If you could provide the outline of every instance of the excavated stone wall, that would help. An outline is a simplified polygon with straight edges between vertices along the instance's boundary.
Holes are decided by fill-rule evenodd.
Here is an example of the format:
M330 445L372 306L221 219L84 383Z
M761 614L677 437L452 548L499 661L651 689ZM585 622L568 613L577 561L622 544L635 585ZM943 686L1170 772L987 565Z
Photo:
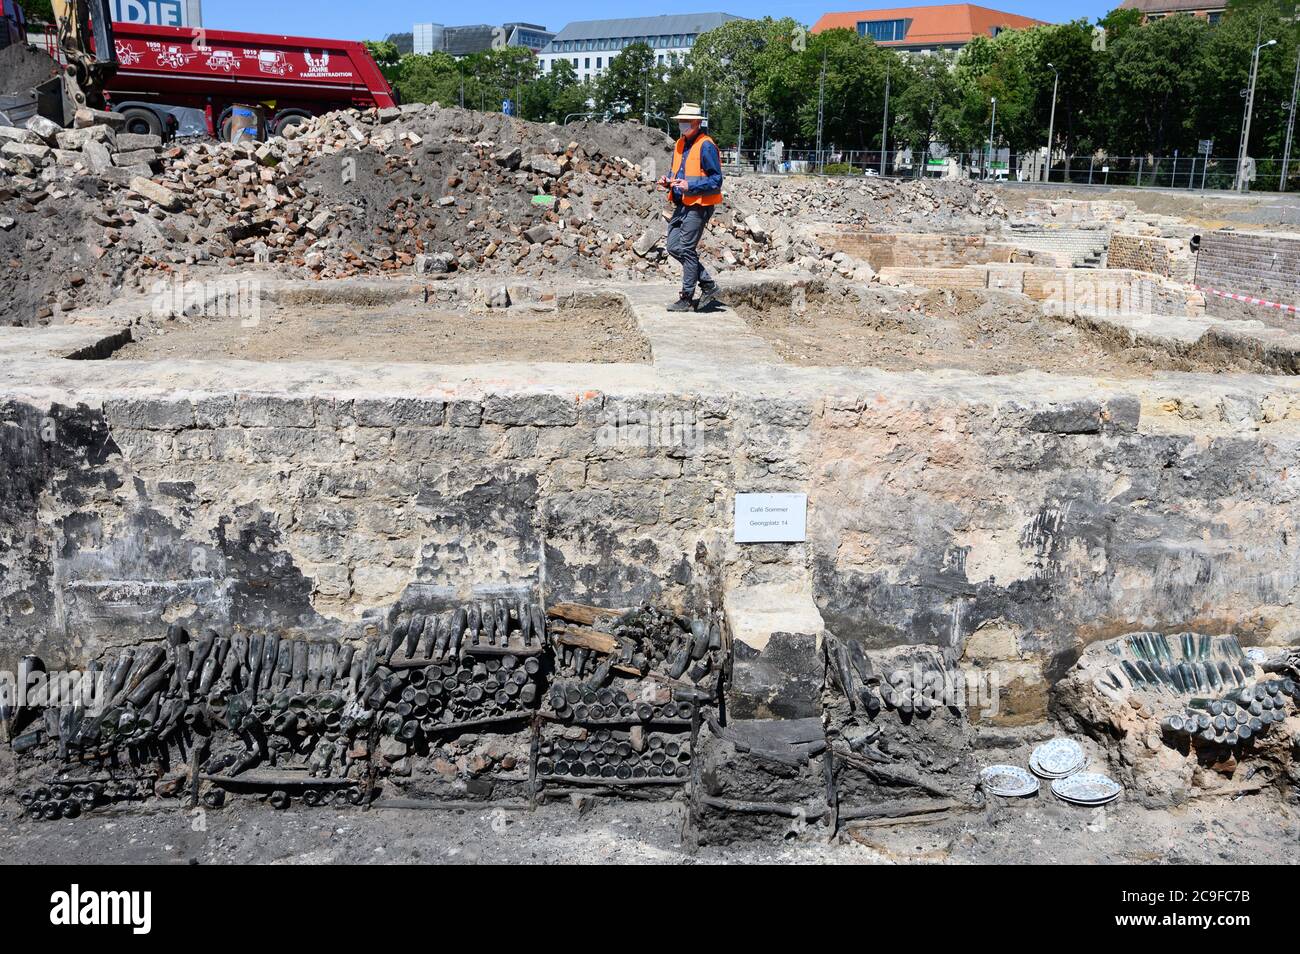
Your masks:
M817 427L812 552L817 600L829 631L881 647L903 642L948 645L1002 674L1007 696L1001 717L1014 722L1046 706L1046 690L1088 642L1138 626L1151 629L1200 627L1245 635L1252 642L1294 642L1300 635L1287 609L1295 599L1298 569L1290 541L1297 514L1297 433L1289 426L1224 433L1221 422L1229 404L1193 410L1173 402L1142 407L1137 397L1119 394L1047 406L966 403L953 396L922 402L899 396L829 406ZM1212 426L1208 433L1176 415L1182 411Z
M1043 682L1056 679L1090 640L1138 628L1239 632L1248 642L1295 643L1300 633L1288 615L1300 577L1295 545L1300 404L1292 391L1197 384L1044 387L882 374L859 388L835 387L816 397L618 395L556 388L431 398L201 393L166 399L121 394L75 408L14 396L0 404L2 662L35 650L53 664L111 645L157 637L159 619L197 625L272 627L298 633L356 634L396 601L540 590L548 601L679 604L704 567L722 572L727 586L761 586L807 572L826 629L875 647L930 643L1005 669L1014 721L1045 706ZM806 544L738 546L730 542L734 492L808 490L809 534ZM693 429L680 440L645 440L634 422L662 419L668 411Z
M1033 253L1019 252L1013 244L994 242L981 235L929 234L913 234L874 232L850 232L825 233L818 237L822 245L866 261L874 269L914 266L938 267L973 264L1003 263L1031 260Z

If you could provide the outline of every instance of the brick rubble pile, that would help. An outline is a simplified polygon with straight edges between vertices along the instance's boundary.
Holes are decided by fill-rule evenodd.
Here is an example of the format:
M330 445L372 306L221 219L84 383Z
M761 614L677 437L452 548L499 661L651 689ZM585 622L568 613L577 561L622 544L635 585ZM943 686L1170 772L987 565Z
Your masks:
M0 254L9 262L4 287L11 324L46 323L60 312L107 300L123 290L145 289L172 271L274 267L291 275L331 278L402 273L434 276L473 271L539 277L665 279L677 273L663 249L665 200L654 181L668 169L672 143L664 134L633 124L540 125L489 113L414 104L392 109L352 110L316 117L267 142L234 144L205 141L166 144L153 136L127 134L120 115L83 109L67 131L37 117L22 127L0 127ZM805 226L810 221L885 228L920 217L939 227L953 216L996 219L1007 215L993 195L967 183L731 179L727 200L705 239L704 254L727 270L797 265L817 272L851 267L820 247Z

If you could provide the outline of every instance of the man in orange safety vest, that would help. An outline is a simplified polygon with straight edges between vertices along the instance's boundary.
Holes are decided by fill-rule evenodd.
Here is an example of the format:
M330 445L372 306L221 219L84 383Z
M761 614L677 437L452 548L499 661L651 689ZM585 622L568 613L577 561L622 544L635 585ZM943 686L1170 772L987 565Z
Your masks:
M702 130L704 118L697 103L684 103L679 113L672 118L679 123L680 138L676 142L670 176L660 177L659 186L668 190L668 199L674 207L668 226L666 252L682 264L683 276L680 297L667 308L672 312L703 311L720 301L718 285L700 262L697 247L714 210L722 201L722 172L719 150L710 136ZM701 293L698 303L693 300L697 283Z

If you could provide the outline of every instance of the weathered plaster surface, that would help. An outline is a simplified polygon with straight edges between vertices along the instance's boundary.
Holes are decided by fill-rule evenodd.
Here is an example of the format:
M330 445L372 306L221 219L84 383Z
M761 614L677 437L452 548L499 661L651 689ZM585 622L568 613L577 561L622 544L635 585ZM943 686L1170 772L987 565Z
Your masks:
M1003 377L784 367L738 322L664 312L671 291L641 286L626 293L655 352L654 365L398 365L72 362L59 357L104 337L104 328L0 334L0 657L37 648L53 660L159 634L159 620L336 633L371 624L398 600L430 602L532 588L547 597L624 605L650 599L678 605L706 573L720 572L738 615L758 606L774 630L801 632L821 626L875 646L936 642L960 657L973 635L994 626L1017 646L1013 662L1028 687L1059 674L1091 639L1133 629L1235 629L1250 641L1293 642L1300 557L1294 544L1300 459L1300 389L1291 378L1170 374L1126 382L1026 374ZM807 490L810 537L805 544L740 546L730 542L734 492ZM639 426L668 414L691 425L676 437Z

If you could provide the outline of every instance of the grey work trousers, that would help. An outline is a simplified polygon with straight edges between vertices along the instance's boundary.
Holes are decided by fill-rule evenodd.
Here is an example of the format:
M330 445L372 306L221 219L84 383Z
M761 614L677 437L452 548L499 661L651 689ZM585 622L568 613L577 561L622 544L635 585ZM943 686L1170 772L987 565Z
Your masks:
M716 206L687 205L683 204L675 207L667 228L666 251L683 266L682 295L687 298L693 295L698 282L707 288L714 285L714 281L699 260L697 246Z

